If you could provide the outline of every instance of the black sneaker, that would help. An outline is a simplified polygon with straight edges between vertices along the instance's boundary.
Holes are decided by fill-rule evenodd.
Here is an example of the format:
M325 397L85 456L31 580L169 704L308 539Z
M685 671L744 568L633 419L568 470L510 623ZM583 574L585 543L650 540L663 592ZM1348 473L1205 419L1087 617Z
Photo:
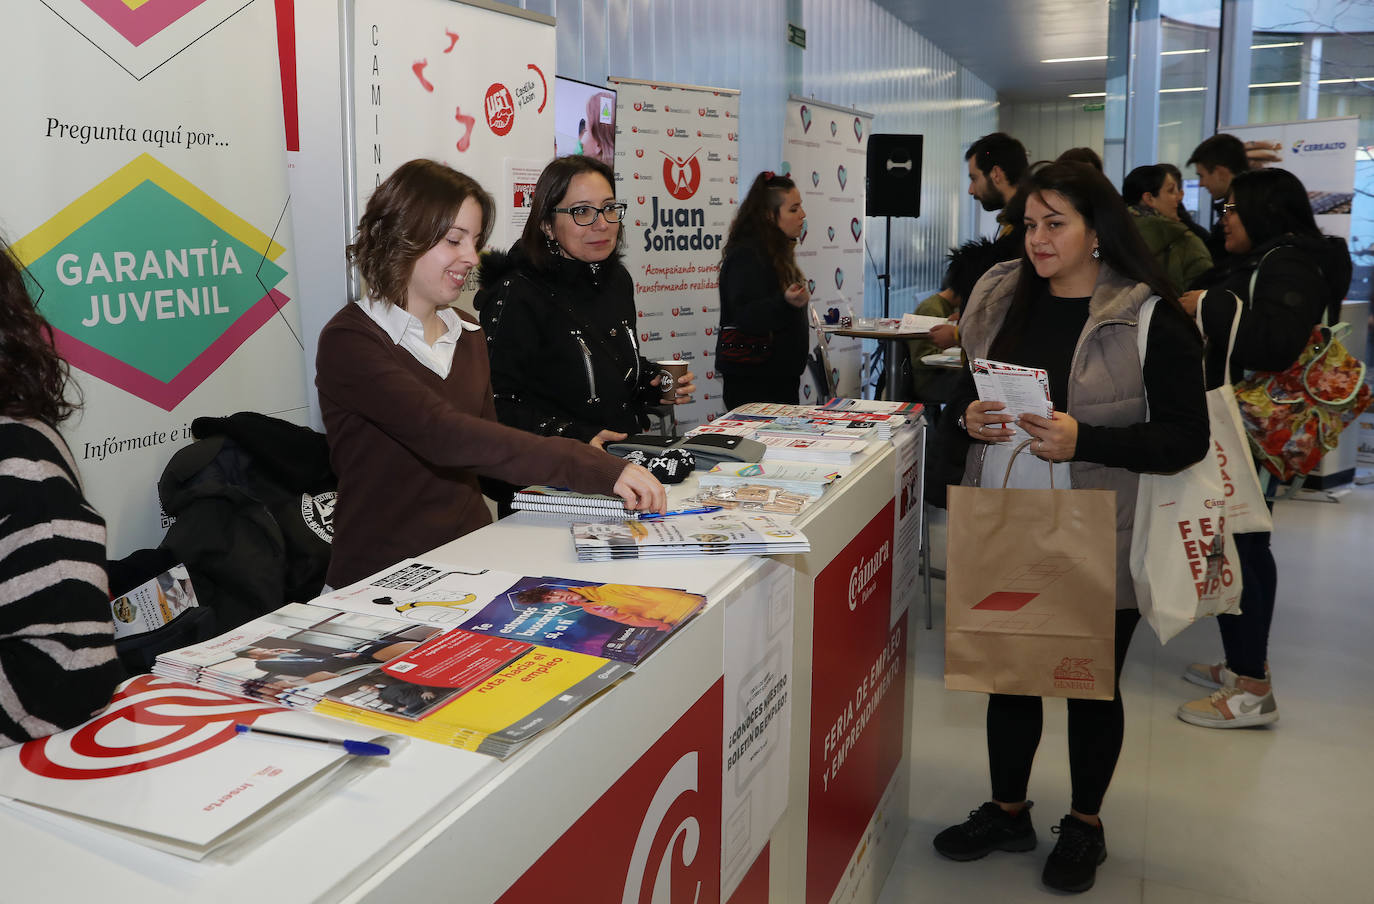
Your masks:
M1050 888L1067 892L1083 892L1093 887L1097 867L1107 859L1104 831L1101 825L1093 826L1068 814L1051 831L1058 835L1058 841L1046 862L1042 876L1043 883Z
M968 820L961 824L947 828L935 836L933 843L936 850L945 857L958 861L968 861L981 858L995 850L1021 852L1033 850L1038 842L1029 814L1033 802L1027 801L1018 814L1011 816L995 803L990 801L970 813Z

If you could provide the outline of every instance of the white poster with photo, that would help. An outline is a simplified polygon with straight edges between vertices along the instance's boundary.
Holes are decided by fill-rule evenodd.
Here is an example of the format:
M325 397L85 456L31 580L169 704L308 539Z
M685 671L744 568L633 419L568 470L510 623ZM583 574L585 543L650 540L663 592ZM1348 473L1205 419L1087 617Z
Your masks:
M634 279L641 351L648 360L687 361L695 377L694 402L675 409L680 433L723 413L722 382L714 367L720 301L718 288L721 251L739 200L739 97L736 91L611 78L607 81L618 91L616 123L616 195L630 205L625 217L625 264Z
M303 424L308 414L295 280L275 11L272 0L205 0L199 3L92 3L79 0L50 0L44 3L7 3L0 12L0 53L25 84L6 98L9 132L0 146L0 231L29 275L30 289L80 390L82 412L61 426L84 479L89 501L107 520L110 557L159 544L168 524L155 488L168 459L191 439L191 420L249 409Z
M1306 189L1318 227L1326 234L1350 238L1351 211L1355 186L1355 166L1359 121L1358 117L1337 118L1223 127L1220 131L1231 134L1245 142L1258 141L1277 145L1278 160L1268 165L1286 169L1299 178Z
M794 571L774 559L764 561L727 600L724 635L724 735L723 739L721 901L727 901L765 846L788 801L793 635Z
M812 295L812 307L820 317L862 316L864 310L865 220L865 179L867 146L873 115L807 98L791 97L788 102L781 170L799 185L807 220L797 247L797 258ZM862 393L860 372L862 359L860 340L830 335L827 355L836 396L859 397ZM801 403L816 404L822 393L810 368L803 378ZM813 345L822 340L813 330Z
M542 169L554 151L554 87L555 33L552 19L522 10L499 11L449 0L355 0L352 57L356 206L347 221L354 224L375 187L401 164L418 157L438 160L475 178L497 201L493 245L510 244L530 169Z
M895 626L915 600L919 575L923 520L925 444L926 426L923 419L910 426L897 430L892 439L895 460L894 471L894 550L892 562L891 628Z

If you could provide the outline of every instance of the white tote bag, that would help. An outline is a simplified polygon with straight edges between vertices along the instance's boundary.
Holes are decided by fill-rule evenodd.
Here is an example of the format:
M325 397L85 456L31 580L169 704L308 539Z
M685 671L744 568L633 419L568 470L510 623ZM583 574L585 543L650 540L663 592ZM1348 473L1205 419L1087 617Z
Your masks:
M1227 511L1227 493L1216 453L1174 474L1140 474L1129 565L1140 611L1162 642L1167 642L1200 617L1238 613L1242 578ZM1138 331L1140 357L1143 371L1149 326L1158 298L1150 298L1141 309Z
M1229 334L1223 382L1221 386L1207 393L1207 399L1212 441L1225 486L1227 501L1227 523L1232 533L1268 532L1272 531L1272 520L1250 450L1233 388L1230 382L1230 360L1242 312L1242 302L1236 297L1235 313ZM1202 330L1202 309L1206 293L1199 299L1196 311L1197 326Z

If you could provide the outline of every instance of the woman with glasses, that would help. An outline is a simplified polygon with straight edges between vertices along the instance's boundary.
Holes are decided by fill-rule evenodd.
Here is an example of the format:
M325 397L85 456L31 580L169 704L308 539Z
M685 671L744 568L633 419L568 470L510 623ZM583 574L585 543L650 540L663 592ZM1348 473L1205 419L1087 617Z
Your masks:
M796 183L788 177L766 171L755 177L728 232L720 274L720 327L717 345L717 367L724 379L723 396L728 409L750 402L798 403L800 378L806 364L809 342L808 307L811 295L795 258L795 246L805 230L805 213Z
M340 588L407 557L418 555L490 523L478 476L526 484L555 484L583 492L620 495L630 508L663 511L666 501L662 485L646 470L572 440L537 437L497 423L481 327L453 308L491 230L494 208L491 197L471 178L433 160L414 160L402 165L372 193L347 254L366 284L366 296L340 310L323 329L318 344L316 386L339 490L328 584Z
M1322 234L1315 223L1306 189L1298 178L1286 170L1270 168L1242 172L1231 181L1219 227L1225 237L1226 263L1202 275L1181 301L1193 314L1203 293L1203 326L1209 341L1206 376L1208 389L1240 378L1246 370L1284 371L1300 356L1315 324L1336 322L1353 270L1345 240ZM1277 571L1267 532L1235 535L1242 579L1241 614L1218 616L1225 659L1216 664L1194 663L1185 670L1184 679L1215 691L1211 696L1182 705L1177 713L1183 721L1206 727L1229 728L1268 724L1278 718L1267 662L1269 636L1277 592ZM1236 302L1244 306L1231 358L1231 374L1223 373L1226 347Z
M521 239L506 253L493 251L483 256L475 305L486 330L497 414L502 423L542 435L571 437L598 447L646 428L648 408L660 404L660 370L641 356L638 344L633 278L620 261L626 205L615 198L612 170L603 162L583 154L554 159L539 176ZM690 372L678 381L673 394L678 405L690 401L694 381Z

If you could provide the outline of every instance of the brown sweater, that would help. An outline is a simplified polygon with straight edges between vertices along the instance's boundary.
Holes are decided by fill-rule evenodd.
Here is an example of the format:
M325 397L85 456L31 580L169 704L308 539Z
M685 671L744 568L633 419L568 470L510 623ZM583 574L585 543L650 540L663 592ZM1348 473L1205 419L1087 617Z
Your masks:
M496 423L484 332L466 333L459 339L448 378L441 378L397 344L356 304L348 304L328 322L319 339L316 382L334 469L339 479L332 558L327 580L335 588L351 583L406 557L419 555L491 522L476 476L480 474L519 484L554 484L583 492L610 493L626 463L608 454L573 439L537 436Z

